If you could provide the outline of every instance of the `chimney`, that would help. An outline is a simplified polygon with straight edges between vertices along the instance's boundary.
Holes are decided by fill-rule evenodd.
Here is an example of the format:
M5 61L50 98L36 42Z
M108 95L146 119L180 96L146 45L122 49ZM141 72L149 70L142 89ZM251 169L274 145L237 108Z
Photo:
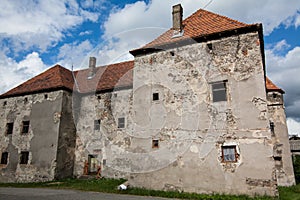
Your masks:
M182 4L176 4L178 5L174 5L173 8L172 14L173 18L173 30L178 31L176 32L181 32L183 28L182 22L183 14L183 9L181 5Z
M88 79L92 79L95 75L96 62L96 58L94 57L90 57L89 60L89 70Z

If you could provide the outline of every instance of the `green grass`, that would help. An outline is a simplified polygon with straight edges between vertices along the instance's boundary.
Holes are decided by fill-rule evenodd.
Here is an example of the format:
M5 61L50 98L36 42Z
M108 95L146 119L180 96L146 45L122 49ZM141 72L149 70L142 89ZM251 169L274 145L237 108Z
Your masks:
M121 184L126 181L123 179L93 179L89 180L69 179L64 180L39 183L0 183L0 187L10 187L33 188L41 188L64 189L70 189L88 191L102 192L109 193L128 194L146 196L155 196L171 198L186 199L191 199L214 200L236 200L240 199L245 200L274 200L279 198L263 196L251 197L243 195L238 196L232 195L227 195L217 194L211 195L180 192L149 190L150 189L134 188L129 188L128 190L122 191L117 190L117 186ZM279 191L280 195L279 200L300 200L300 184L292 187L279 187Z

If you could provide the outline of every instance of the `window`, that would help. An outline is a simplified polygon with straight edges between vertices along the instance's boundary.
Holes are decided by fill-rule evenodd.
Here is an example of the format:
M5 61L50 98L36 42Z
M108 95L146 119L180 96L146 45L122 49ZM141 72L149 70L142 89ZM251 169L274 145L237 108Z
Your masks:
M159 140L155 139L153 139L152 142L152 148L159 148Z
M48 94L44 94L44 99L48 99Z
M14 124L12 121L11 123L7 123L6 128L6 134L9 135L13 133L13 124Z
M6 165L8 162L8 152L3 152L1 158L1 164L2 164Z
M270 122L270 129L271 133L275 134L274 133L274 129L275 125L274 127L274 122Z
M94 130L100 130L100 126L101 120L94 120Z
M20 157L20 164L28 164L29 156L29 152L27 151L22 151Z
M23 121L22 124L22 134L27 134L29 132L29 128L30 122L28 121Z
M7 101L4 101L3 104L4 108L7 104Z
M159 93L153 93L153 101L155 101L159 100Z
M118 118L118 128L124 128L125 126L125 119L123 116L122 118Z
M212 88L213 102L227 101L226 83L226 82L227 81L224 81L220 82L212 83Z
M232 146L222 146L222 161L225 162L235 162L237 161L237 157L236 146L234 145Z

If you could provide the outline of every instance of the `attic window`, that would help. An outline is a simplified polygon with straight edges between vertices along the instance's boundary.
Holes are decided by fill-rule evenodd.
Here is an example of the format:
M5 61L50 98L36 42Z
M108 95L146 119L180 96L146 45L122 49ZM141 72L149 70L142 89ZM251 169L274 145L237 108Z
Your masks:
M7 101L4 101L3 104L3 106L6 106L7 105Z
M174 51L172 51L170 52L171 56L174 56L175 55Z
M26 96L24 99L24 103L27 103L28 102L28 98Z
M44 99L48 99L48 94L44 94Z
M207 46L209 50L212 50L212 43L208 43Z
M276 93L272 93L272 95L274 99L277 98L277 94Z

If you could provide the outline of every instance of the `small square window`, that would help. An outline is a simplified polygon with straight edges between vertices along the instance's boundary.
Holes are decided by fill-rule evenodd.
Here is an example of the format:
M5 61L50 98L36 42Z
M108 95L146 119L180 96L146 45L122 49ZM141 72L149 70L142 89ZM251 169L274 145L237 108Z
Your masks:
M22 134L27 134L29 131L30 122L28 121L23 121L22 124Z
M123 116L122 118L118 118L118 128L124 128L125 126L125 119Z
M153 93L153 101L155 101L159 100L159 93Z
M29 152L27 151L22 151L20 157L20 164L28 164L29 156Z
M44 94L44 99L48 100L46 99L48 99L48 94Z
M98 120L94 120L94 130L100 130L100 126L101 120L100 119Z
M13 133L13 124L14 124L12 121L11 123L7 123L6 128L6 134L9 135Z
M234 145L232 146L222 146L222 161L225 162L235 162L237 161L237 157L236 146Z
M3 152L1 158L1 164L2 164L6 165L8 162L8 152Z
M152 142L152 148L159 148L159 140L157 139L153 139Z
M3 104L3 106L6 106L7 105L7 101L4 101Z
M226 81L224 81L220 82L212 83L212 90L213 102L227 101L227 96L226 85Z

